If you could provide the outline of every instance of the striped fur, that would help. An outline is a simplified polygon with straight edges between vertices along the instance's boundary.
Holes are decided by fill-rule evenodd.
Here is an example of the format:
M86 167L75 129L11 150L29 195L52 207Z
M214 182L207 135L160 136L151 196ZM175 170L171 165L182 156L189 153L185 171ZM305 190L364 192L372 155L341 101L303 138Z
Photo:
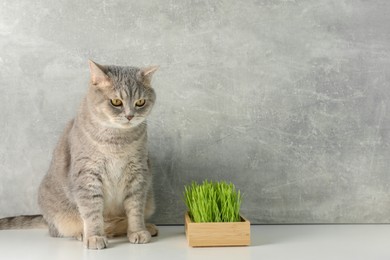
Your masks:
M152 75L158 67L149 67L141 69L134 67L103 66L90 61L91 82L88 92L81 105L77 116L68 123L54 151L50 167L40 186L38 200L45 222L39 217L18 217L0 221L9 227L32 227L46 222L51 236L60 237L73 237L83 240L85 247L91 249L101 249L107 247L107 237L127 234L130 243L148 243L153 235L157 235L157 228L151 224L145 224L145 220L153 214L155 208L152 187L152 176L149 163L147 145L147 129L146 118L150 113L155 102L155 93L150 84ZM123 106L117 107L111 104L111 99L120 99ZM146 99L144 107L138 107L134 104L140 99Z
M43 228L47 228L47 224L42 215L21 215L23 216L9 217L0 219L0 230L13 229L26 229Z

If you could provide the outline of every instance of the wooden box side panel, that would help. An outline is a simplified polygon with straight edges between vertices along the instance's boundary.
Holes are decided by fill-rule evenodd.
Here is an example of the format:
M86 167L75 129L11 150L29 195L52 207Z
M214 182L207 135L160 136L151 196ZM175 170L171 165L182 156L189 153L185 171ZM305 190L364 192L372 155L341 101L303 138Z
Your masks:
M215 223L193 223L189 217L186 213L185 219L186 231L186 235L190 246L243 246L250 245L250 222L244 219L244 222L237 222Z

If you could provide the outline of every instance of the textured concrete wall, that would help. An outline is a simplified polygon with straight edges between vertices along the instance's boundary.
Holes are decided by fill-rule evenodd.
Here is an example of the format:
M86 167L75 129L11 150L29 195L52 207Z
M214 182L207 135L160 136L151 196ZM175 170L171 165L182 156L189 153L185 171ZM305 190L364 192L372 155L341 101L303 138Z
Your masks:
M86 90L88 79L87 58L104 64L141 65L158 64L162 67L153 80L159 100L150 119L150 148L153 164L158 211L154 218L157 223L182 223L184 208L182 201L183 185L193 180L211 179L232 181L246 194L242 212L255 223L281 223L390 222L390 120L389 116L390 46L390 1L333 0L181 1L130 1L98 0L92 1L2 0L0 7L0 216L37 213L36 192L41 178L47 170L52 150L66 121L73 117Z

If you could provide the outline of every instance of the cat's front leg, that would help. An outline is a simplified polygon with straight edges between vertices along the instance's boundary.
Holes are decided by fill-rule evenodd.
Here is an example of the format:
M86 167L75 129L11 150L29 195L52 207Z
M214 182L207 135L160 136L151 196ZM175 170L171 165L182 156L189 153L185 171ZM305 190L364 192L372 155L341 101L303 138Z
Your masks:
M136 176L129 184L127 188L127 194L124 200L124 206L128 220L128 228L127 235L130 243L139 244L144 244L150 242L151 238L151 234L147 229L145 225L144 215L144 211L149 181L142 177L146 176Z
M84 224L83 237L83 241L86 248L91 249L102 249L107 247L107 239L104 232L104 226L103 211L104 205L102 183L101 176L96 172L88 170L78 171L78 174L74 181L74 193L76 202L82 219Z

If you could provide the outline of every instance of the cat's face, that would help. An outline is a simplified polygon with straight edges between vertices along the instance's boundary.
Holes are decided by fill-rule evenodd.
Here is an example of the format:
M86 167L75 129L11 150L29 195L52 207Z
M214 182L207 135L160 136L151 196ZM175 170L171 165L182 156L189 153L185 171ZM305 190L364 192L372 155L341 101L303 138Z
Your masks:
M155 102L156 97L155 93L150 84L152 74L157 70L157 66L140 69L135 67L103 66L90 61L91 77L91 83L90 90L88 94L88 103L90 110L98 121L107 127L124 128L134 127L142 124L150 113Z

